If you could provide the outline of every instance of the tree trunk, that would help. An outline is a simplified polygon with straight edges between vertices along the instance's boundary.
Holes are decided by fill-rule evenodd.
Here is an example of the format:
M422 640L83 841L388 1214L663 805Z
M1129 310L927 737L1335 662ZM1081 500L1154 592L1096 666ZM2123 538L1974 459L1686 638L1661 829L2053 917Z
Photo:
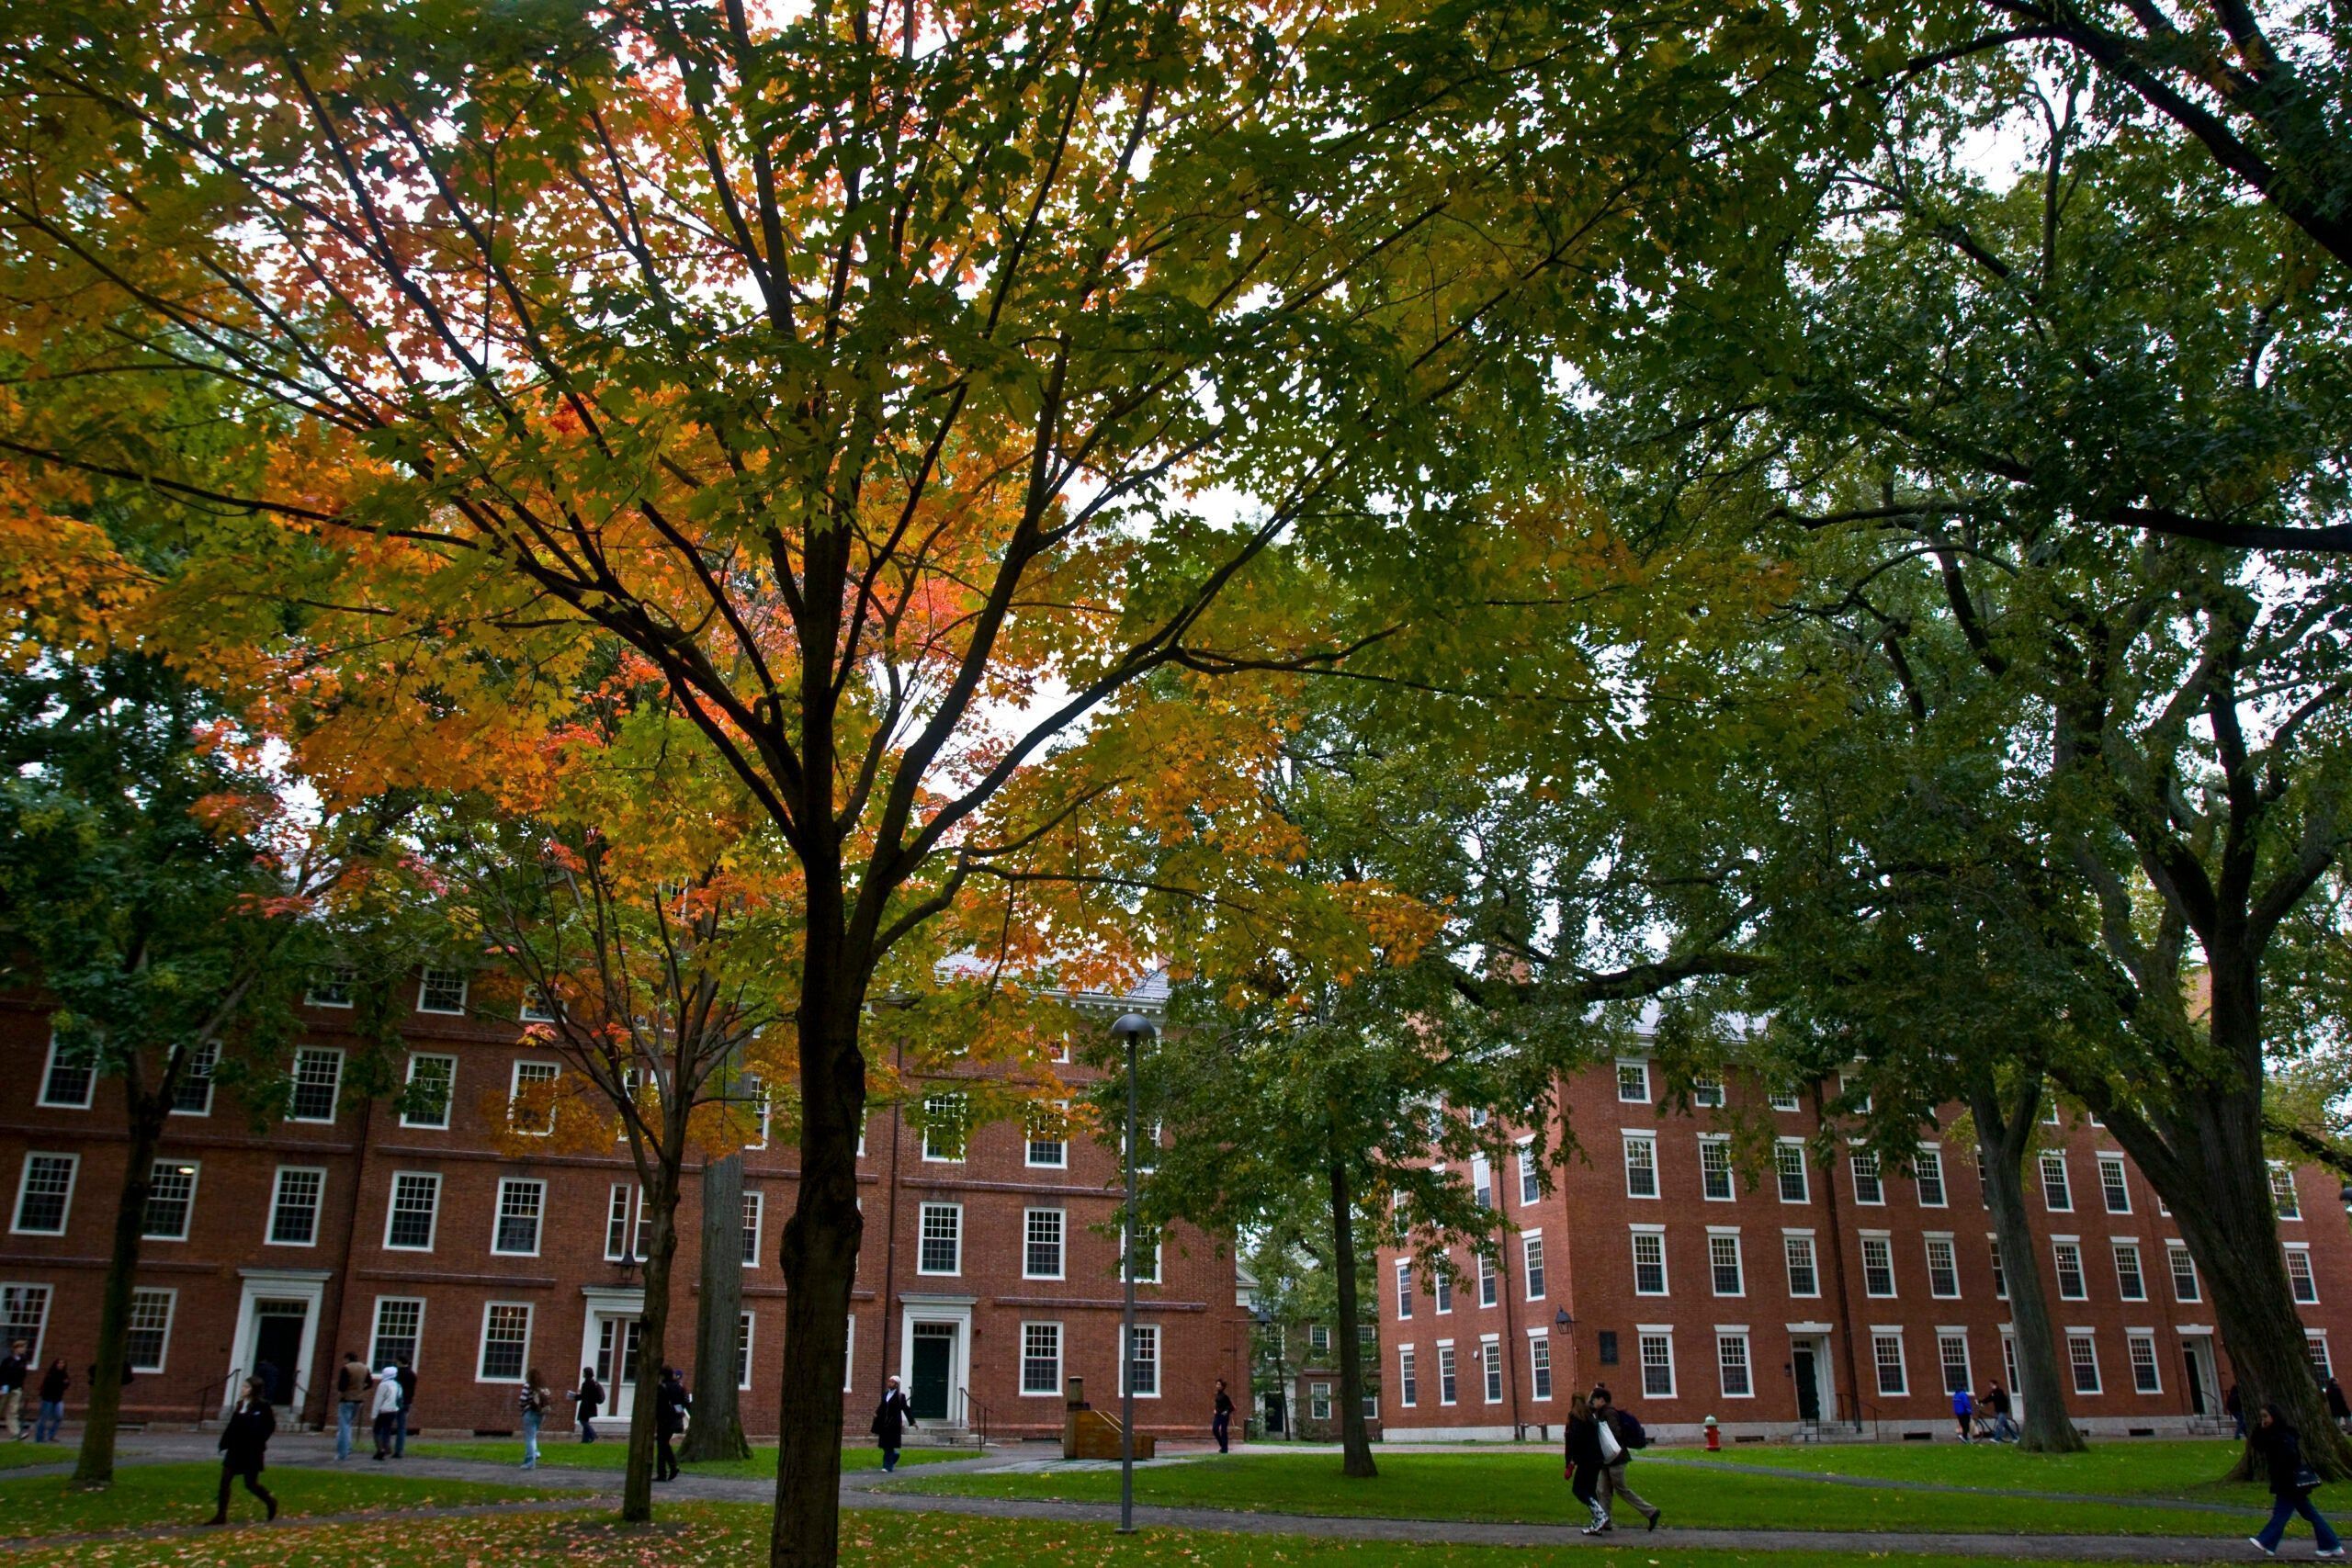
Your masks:
M642 1201L653 1205L644 1271L643 1304L639 1319L639 1354L631 1412L621 1515L624 1522L646 1522L651 1519L651 1484L658 1442L657 1419L661 1377L666 1362L666 1332L676 1244L675 1215L680 1176L673 1162L682 1163L682 1155L665 1152L663 1162L656 1170Z
M2028 1219L2023 1172L2025 1157L2044 1091L2038 1074L2020 1088L2006 1109L1989 1077L1971 1084L1969 1100L1984 1155L1986 1198L1993 1220L2016 1333L2019 1387L2012 1392L2023 1407L2018 1447L2031 1452L2075 1452L2086 1446L2067 1415L2052 1324L2038 1250Z
M1337 1126L1332 1127L1333 1146L1328 1157L1334 1247L1334 1277L1341 1404L1340 1419L1344 1475L1369 1479L1377 1475L1362 1406L1363 1371L1357 1328L1359 1311L1357 1268L1352 1231L1353 1200L1347 1166L1337 1146Z
M741 1257L743 1173L741 1156L737 1154L706 1164L701 1178L702 1208L698 1310L695 1363L695 1406L690 1429L682 1447L682 1458L696 1461L744 1459L751 1453L741 1424L736 1370L740 1348L742 1272Z
M164 1098L141 1096L134 1085L125 1084L131 1101L125 1173L118 1200L107 1270L102 1286L96 1359L85 1427L73 1481L76 1486L98 1490L112 1484L130 1316L154 1162L167 1108Z

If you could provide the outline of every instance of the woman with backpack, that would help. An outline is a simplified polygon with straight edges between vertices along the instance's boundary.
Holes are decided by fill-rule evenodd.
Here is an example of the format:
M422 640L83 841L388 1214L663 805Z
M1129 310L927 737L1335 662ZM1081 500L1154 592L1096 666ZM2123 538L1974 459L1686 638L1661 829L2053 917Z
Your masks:
M1566 1473L1577 1499L1587 1506L1592 1518L1583 1533L1597 1534L1608 1528L1608 1515L1599 1501L1598 1487L1604 1460L1600 1425L1585 1394L1577 1392L1570 1396L1566 1431Z
M2346 1552L2334 1529L2311 1503L2310 1493L2321 1484L2321 1478L2304 1463L2298 1431L2287 1422L2276 1404L2263 1404L2249 1441L2256 1453L2267 1460L2268 1484L2275 1500L2270 1519L2250 1541L2266 1556L2274 1556L2290 1517L2299 1514L2312 1523L2316 1539L2318 1558L2341 1558Z
M525 1449L521 1468L527 1470L537 1468L540 1460L539 1438L543 1421L552 1404L552 1393L534 1366L527 1370L525 1383L518 1395Z

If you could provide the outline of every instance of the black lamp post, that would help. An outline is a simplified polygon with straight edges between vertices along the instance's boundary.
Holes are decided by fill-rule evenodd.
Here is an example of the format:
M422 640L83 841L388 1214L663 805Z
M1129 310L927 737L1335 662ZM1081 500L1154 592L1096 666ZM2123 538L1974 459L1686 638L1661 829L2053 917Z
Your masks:
M1125 1153L1125 1200L1122 1263L1124 1299L1122 1358L1121 1519L1118 1533L1134 1534L1133 1502L1135 1338L1136 1296L1135 1281L1137 1093L1137 1055L1140 1042L1155 1033L1152 1023L1138 1013L1123 1014L1113 1025L1113 1032L1124 1043L1126 1081L1126 1107Z

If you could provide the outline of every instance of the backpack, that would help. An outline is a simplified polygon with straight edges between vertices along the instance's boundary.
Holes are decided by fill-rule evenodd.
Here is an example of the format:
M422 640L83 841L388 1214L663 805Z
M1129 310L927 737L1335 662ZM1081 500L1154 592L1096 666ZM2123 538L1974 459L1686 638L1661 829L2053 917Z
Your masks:
M1619 1410L1614 1413L1617 1419L1621 1442L1627 1450L1645 1450L1650 1443L1644 1427L1630 1411Z

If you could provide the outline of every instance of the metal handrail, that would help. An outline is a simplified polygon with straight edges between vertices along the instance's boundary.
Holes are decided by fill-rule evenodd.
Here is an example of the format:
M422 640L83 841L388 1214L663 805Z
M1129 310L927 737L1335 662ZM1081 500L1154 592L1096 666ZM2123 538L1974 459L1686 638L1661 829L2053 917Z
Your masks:
M967 1388L959 1387L956 1393L964 1407L965 1426L976 1435L978 1446L984 1449L989 1441L993 1416L988 1405L971 1395Z

